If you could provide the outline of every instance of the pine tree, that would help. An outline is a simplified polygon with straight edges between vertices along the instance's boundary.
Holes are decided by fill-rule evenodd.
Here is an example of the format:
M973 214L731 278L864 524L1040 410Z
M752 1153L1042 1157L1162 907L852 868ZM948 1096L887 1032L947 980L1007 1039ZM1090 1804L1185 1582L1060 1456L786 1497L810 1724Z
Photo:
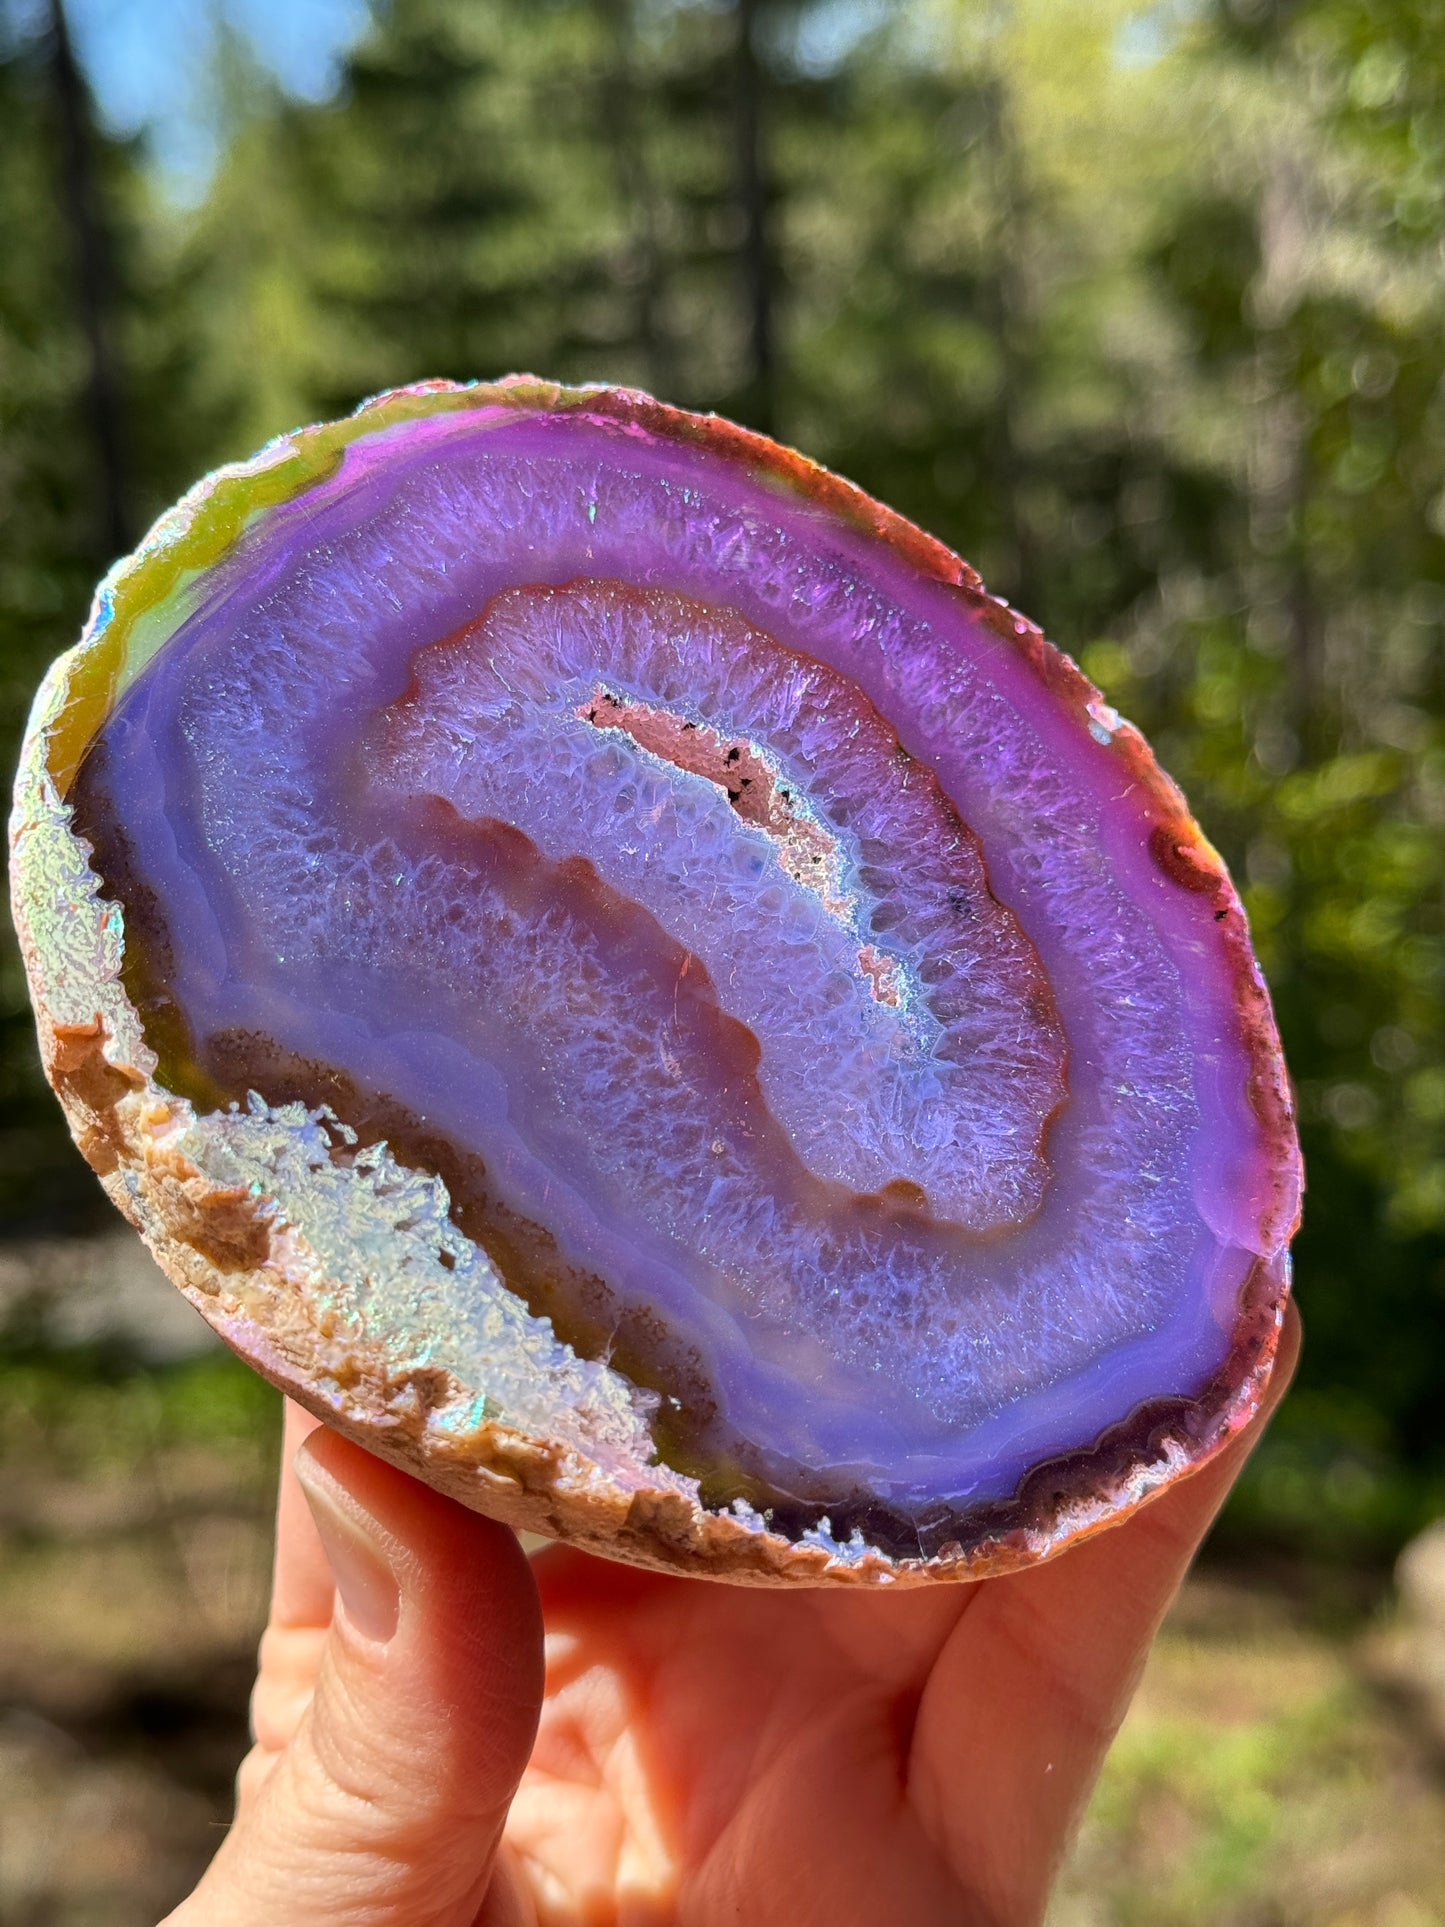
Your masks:
M94 581L127 531L130 470L118 372L113 360L101 376L100 422L97 418L95 331L107 331L102 353L114 355L116 314L108 286L98 290L80 250L102 244L134 163L126 150L98 136L83 88L64 98L56 74L65 50L42 33L0 42L0 209L0 348L0 727L12 766L29 703L44 666L79 634ZM97 1215L94 1186L70 1143L36 1060L33 1023L18 953L7 929L0 970L0 1216L37 1220ZM66 187L84 196L88 233L77 235ZM73 65L63 83L77 85Z

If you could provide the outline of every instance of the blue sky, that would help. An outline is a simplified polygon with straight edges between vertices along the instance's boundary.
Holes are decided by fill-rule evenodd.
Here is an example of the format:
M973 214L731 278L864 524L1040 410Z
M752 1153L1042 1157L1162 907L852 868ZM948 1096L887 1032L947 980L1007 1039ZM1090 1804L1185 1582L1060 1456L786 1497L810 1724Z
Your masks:
M241 37L260 67L298 98L321 99L334 90L341 60L368 23L367 0L65 0L72 35L106 125L119 134L145 133L161 174L180 199L192 198L203 190L216 157L209 60L219 22L224 22ZM8 11L23 30L43 27L43 9L38 0L12 0Z

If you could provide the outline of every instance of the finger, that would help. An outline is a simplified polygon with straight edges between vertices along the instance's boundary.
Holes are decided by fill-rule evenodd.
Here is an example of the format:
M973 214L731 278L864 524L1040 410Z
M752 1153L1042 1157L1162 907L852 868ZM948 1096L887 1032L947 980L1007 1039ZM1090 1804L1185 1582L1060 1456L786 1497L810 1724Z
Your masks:
M250 1721L254 1744L237 1775L237 1806L240 1811L253 1799L301 1722L313 1693L333 1609L334 1582L315 1523L294 1469L295 1454L319 1422L289 1400L285 1405L271 1604L268 1623L261 1640L257 1680L251 1696Z
M981 1890L985 1918L1026 1921L1039 1914L1073 1824L1138 1680L1150 1643L1200 1544L1292 1376L1299 1345L1299 1321L1290 1305L1264 1406L1248 1429L1212 1462L1142 1508L1131 1519L1030 1572L982 1584L935 1666L914 1729L909 1792L932 1840Z
M336 1605L313 1697L294 1735L236 1823L196 1893L172 1917L170 1927L353 1927L471 1927L484 1907L502 1825L534 1739L542 1692L542 1629L535 1585L515 1537L322 1429L305 1443L295 1465L336 1585Z
M294 1465L301 1444L317 1429L319 1421L293 1402L286 1400L270 1620L275 1627L327 1627L331 1620L335 1584L317 1528Z
M538 1915L530 1883L515 1852L504 1841L499 1851L485 1901L472 1927L538 1927Z

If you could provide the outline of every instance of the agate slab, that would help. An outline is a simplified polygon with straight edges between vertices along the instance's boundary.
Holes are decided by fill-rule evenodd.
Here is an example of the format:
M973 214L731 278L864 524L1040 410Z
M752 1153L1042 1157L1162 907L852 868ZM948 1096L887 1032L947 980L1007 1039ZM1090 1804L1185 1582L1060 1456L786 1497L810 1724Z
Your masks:
M841 481L766 440L630 392L514 381L402 389L207 478L106 578L82 643L55 666L36 700L12 818L14 896L48 1069L83 1150L168 1272L240 1354L329 1422L482 1511L619 1557L757 1583L892 1583L1011 1570L1113 1519L1216 1452L1255 1411L1279 1332L1301 1181L1286 1078L1240 904L1220 862L1140 739L1075 668L948 551Z

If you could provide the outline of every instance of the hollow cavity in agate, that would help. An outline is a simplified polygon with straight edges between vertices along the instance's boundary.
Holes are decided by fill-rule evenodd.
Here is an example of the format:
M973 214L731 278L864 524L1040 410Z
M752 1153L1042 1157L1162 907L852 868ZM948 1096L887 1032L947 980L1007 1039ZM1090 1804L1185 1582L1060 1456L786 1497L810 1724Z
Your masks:
M16 815L16 888L52 1070L84 1145L171 1270L239 1349L324 1414L477 1505L635 1557L759 1578L882 1577L1016 1565L1113 1516L1213 1451L1251 1415L1275 1345L1298 1195L1297 1159L1270 1012L1229 880L1138 738L1059 655L944 551L837 480L759 439L619 392L514 384L404 391L209 480L109 582L87 640L41 693Z

